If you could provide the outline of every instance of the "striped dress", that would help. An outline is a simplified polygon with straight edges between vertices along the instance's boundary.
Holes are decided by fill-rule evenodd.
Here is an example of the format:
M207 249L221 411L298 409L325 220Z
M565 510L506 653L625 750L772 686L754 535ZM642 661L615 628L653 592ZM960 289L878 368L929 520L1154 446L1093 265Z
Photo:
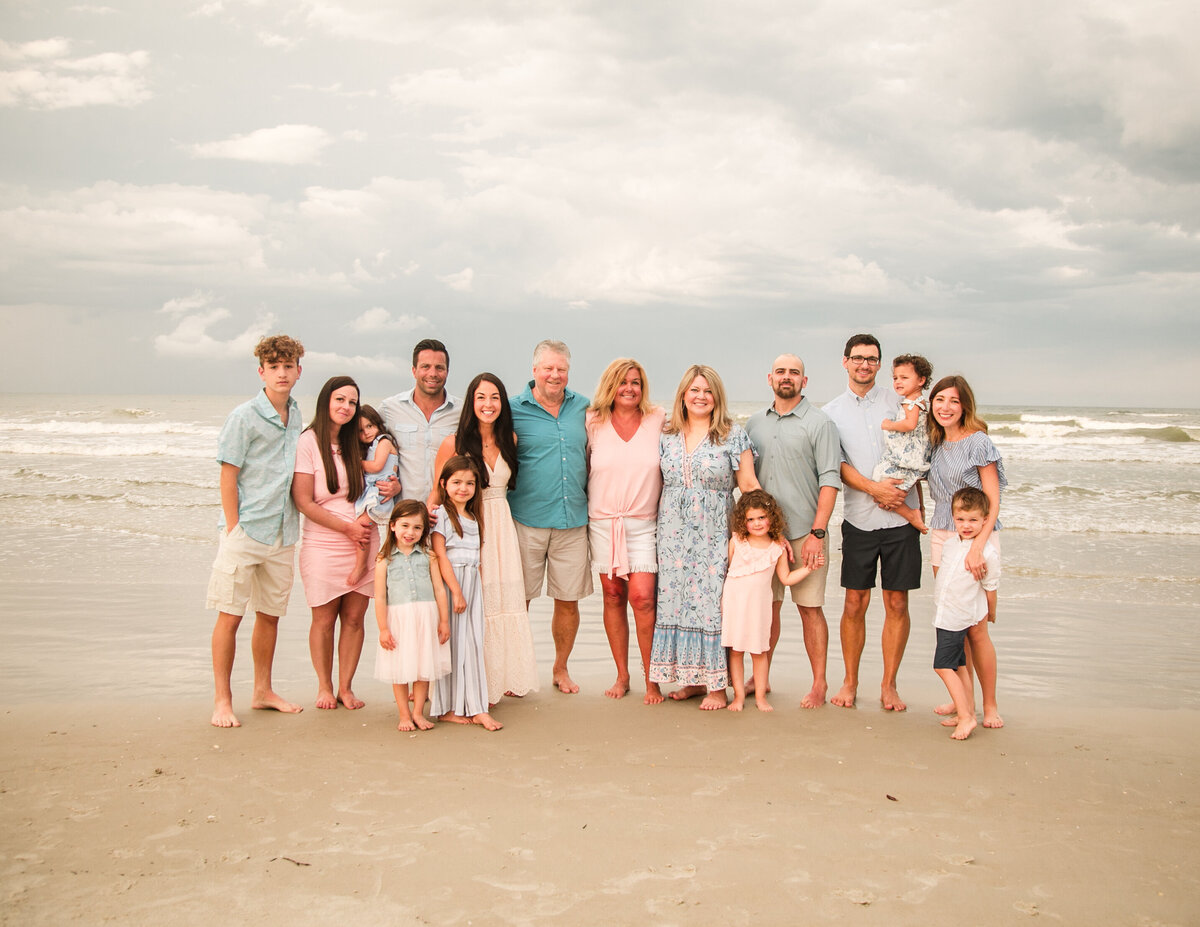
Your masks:
M956 441L944 441L933 449L928 477L928 483L935 506L929 525L932 529L954 531L951 503L954 493L967 486L982 489L978 469L992 463L996 463L1001 493L1007 486L1002 457L986 432L976 431ZM998 530L1002 527L998 518L993 529Z

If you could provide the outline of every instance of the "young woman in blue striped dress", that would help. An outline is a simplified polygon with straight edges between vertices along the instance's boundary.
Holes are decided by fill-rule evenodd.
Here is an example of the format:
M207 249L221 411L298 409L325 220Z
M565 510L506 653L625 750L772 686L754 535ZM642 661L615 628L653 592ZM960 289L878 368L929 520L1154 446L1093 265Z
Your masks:
M974 394L965 379L957 374L941 378L931 390L928 428L932 452L928 481L935 508L930 524L931 560L936 575L945 539L954 535L951 501L955 492L967 486L981 489L989 499L990 510L982 531L972 540L972 547L965 560L965 568L981 581L987 570L982 550L990 537L998 552L1000 523L998 518L1001 492L1007 485L1001 455L987 434L987 425L977 414ZM968 631L968 671L978 675L982 694L985 727L998 728L1004 726L996 702L996 653L988 632L988 621L982 621ZM953 704L937 706L935 712L951 716L955 711Z

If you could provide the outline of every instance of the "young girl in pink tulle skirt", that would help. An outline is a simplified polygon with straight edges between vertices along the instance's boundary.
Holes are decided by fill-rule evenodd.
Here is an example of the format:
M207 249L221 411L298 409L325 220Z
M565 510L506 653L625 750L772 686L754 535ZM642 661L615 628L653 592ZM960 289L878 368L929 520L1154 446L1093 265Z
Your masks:
M436 560L426 547L430 532L429 516L423 503L416 500L400 500L393 509L388 524L388 533L377 559L375 578L375 611L380 634L374 677L392 684L399 715L398 731L429 730L434 725L424 714L430 683L450 673L451 660L448 600ZM412 708L409 707L409 683L412 687Z
M722 596L722 645L730 649L729 665L734 697L727 707L733 711L742 711L745 700L745 654L751 654L756 705L760 711L773 711L767 699L769 688L767 655L772 614L772 576L777 576L784 585L791 586L801 581L813 571L807 566L789 570L786 543L786 520L776 500L764 490L754 490L742 495L736 504L730 519L731 533L728 551L729 563ZM825 562L822 556L817 566Z

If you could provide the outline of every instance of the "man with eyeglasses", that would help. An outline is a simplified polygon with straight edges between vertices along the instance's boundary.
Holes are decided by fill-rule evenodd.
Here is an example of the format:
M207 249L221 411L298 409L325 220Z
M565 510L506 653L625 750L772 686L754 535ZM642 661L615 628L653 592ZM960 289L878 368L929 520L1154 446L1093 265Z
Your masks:
M915 508L918 504L915 488L906 497L894 478L876 482L869 478L884 451L883 420L897 416L900 401L894 391L875 382L883 358L878 340L871 334L855 334L846 342L843 365L848 374L848 389L822 408L838 428L841 450L840 476L844 485L841 582L845 597L840 633L845 672L843 687L829 700L840 707L853 707L857 696L860 660L866 637L865 617L879 566L885 615L881 638L883 665L880 700L885 710L902 711L907 708L897 692L897 674L910 631L908 591L920 587L921 563L919 531L891 509L904 502Z

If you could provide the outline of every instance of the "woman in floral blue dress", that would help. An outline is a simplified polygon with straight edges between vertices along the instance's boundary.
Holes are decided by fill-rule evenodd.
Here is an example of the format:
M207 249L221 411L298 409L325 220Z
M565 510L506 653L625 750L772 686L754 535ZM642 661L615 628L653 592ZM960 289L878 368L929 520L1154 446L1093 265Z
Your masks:
M720 377L708 366L692 365L681 380L672 408L671 420L660 441L660 454L663 484L657 523L658 596L649 680L660 683L677 683L682 687L669 696L677 701L704 694L700 707L707 711L726 707L727 663L721 640L721 598L726 569L730 514L735 484L743 492L760 487L754 473L752 444L743 428L731 422Z

